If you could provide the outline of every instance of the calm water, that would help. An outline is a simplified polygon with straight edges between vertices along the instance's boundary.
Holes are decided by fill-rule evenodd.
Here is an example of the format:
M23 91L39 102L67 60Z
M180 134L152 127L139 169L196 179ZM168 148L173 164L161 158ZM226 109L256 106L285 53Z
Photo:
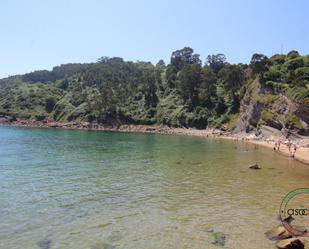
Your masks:
M274 248L272 243L263 236L265 231L277 224L277 215L281 200L287 192L299 187L309 187L309 167L278 155L271 151L245 144L228 141L180 136L170 136L39 129L0 127L0 249L66 248L78 249L143 248L221 248L213 244L213 231L225 233L227 237L225 248ZM259 161L263 168L259 171L248 170L248 164Z

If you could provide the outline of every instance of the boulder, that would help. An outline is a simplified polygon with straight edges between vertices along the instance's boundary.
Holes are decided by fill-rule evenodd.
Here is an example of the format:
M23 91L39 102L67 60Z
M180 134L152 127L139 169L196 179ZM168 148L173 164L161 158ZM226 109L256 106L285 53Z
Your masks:
M249 165L249 169L255 169L256 170L261 169L261 168L256 162L255 164Z
M292 237L286 230L283 226L279 226L270 230L265 233L266 237L271 240L275 240L291 238Z
M282 249L304 249L304 245L302 241L296 238L288 238L290 239L285 239L280 241L276 243L277 248Z
M220 232L215 232L214 234L213 232L214 238L213 244L215 245L224 246L226 242L226 235Z
M13 122L17 121L17 118L15 117L10 117L10 116L7 118L9 122Z

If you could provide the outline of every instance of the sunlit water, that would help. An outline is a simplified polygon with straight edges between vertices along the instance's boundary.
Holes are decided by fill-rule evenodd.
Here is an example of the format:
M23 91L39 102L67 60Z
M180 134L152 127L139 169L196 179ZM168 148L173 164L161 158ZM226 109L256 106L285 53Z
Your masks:
M278 224L277 216L282 198L291 190L300 187L309 187L309 167L283 157L269 150L239 142L181 136L170 136L43 129L0 127L0 249L61 248L67 249L154 248L221 248L213 243L213 231L226 234L225 248L241 249L274 248L274 242L268 241L263 234L266 230ZM257 160L264 169L257 171L248 169L248 165Z

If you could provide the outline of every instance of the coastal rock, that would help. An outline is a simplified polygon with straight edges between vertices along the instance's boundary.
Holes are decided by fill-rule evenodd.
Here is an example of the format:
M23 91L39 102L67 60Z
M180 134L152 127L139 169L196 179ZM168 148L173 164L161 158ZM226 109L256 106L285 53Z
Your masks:
M214 238L213 244L215 245L224 246L226 242L226 235L220 232L215 232L214 234L213 232Z
M304 245L303 242L296 238L292 238L288 239L285 239L280 241L276 243L277 248L282 249L304 249Z
M249 169L252 169L257 170L261 169L261 168L256 162L255 164L249 165Z
M7 118L9 122L13 122L17 121L16 117L7 117Z
M286 229L282 226L278 226L280 227L273 228L273 229L266 232L265 234L268 239L273 240L285 239L293 237L286 231Z

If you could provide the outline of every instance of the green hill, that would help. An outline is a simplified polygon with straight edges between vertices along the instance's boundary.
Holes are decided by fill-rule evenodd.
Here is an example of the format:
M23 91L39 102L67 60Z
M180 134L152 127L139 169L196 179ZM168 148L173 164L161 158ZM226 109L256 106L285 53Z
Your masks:
M250 131L262 125L266 125L279 129L289 129L308 136L309 112L309 56L302 56L296 51L291 51L287 55L277 54L269 58L261 54L254 54L249 65L243 64L229 64L223 54L209 55L203 65L199 55L194 53L193 49L186 47L172 53L170 63L166 65L162 60L155 65L148 62L133 62L125 61L121 58L112 58L102 57L96 63L80 64L67 64L55 67L50 71L45 70L32 72L27 74L14 76L0 80L0 114L23 119L52 120L63 122L72 121L80 122L85 121L114 125L125 124L163 124L175 127L194 127L200 129L211 127L239 131Z

